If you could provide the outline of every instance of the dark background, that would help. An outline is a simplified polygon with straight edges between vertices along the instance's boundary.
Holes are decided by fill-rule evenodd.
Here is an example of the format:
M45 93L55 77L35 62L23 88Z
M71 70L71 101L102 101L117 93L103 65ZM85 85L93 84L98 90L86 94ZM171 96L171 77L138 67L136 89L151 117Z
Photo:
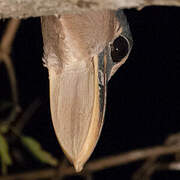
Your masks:
M180 63L180 13L179 8L169 7L149 7L140 11L134 10L125 10L131 29L134 41L134 45L131 54L126 62L111 79L108 85L107 106L104 126L98 143L90 159L94 159L132 150L162 144L167 136L180 131L180 99L179 95ZM32 136L41 142L42 146L48 151L52 152L56 157L61 158L62 152L57 142L50 117L49 102L48 76L47 69L42 66L43 47L42 40L40 22L40 18L32 18L22 21L13 45L12 58L16 73L18 84L20 103L23 110L39 96L42 100L41 106L26 126L23 133L27 135ZM139 162L123 166L112 168L95 173L95 179L130 179L132 175L142 164ZM25 152L26 160L23 165L17 165L10 169L10 173L19 172L40 168L49 167L39 163ZM0 99L8 99L10 93L8 80L5 69L1 67L0 72ZM154 174L152 180L180 179L180 172L174 171L170 172L165 171ZM6 23L1 23L1 35Z

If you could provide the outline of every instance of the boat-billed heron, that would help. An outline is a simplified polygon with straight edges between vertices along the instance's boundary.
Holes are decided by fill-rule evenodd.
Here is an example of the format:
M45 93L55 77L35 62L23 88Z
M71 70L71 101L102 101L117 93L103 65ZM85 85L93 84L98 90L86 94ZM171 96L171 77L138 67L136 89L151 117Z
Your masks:
M52 16L42 17L41 21L44 46L44 56L43 60L45 65L48 69L50 86L50 98L51 114L54 127L57 138L64 152L77 171L81 171L85 163L93 151L97 142L103 125L105 110L107 85L108 81L117 70L126 60L132 47L132 38L126 18L122 10L115 11L109 10L101 10L99 11L93 11L81 12L77 14L66 14L58 16Z

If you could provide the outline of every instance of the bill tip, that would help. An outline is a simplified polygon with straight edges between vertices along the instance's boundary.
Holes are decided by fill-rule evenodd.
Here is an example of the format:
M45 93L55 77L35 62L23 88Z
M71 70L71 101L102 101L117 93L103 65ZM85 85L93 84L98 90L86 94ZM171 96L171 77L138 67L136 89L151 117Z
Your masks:
M81 163L75 162L74 165L75 170L77 173L82 171L83 169L83 165Z

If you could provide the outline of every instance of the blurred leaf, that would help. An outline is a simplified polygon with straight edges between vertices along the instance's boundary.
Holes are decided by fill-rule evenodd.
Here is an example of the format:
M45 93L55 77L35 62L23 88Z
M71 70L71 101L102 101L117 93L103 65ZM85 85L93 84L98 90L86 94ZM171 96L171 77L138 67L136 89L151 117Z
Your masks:
M8 132L9 128L9 124L1 123L0 126L0 133L2 133L3 134Z
M0 152L1 158L7 165L11 165L12 163L11 156L10 158L8 144L5 138L0 134Z
M13 103L8 101L1 101L0 104L0 112L1 112L13 107Z
M0 133L5 134L3 133L7 133L12 122L14 122L16 119L17 113L15 108L14 108L8 113L8 117L4 118L3 117L3 121L0 125ZM1 118L0 121L1 123Z
M11 109L12 110L8 112L8 116L5 118L3 118L3 122L6 122L8 124L9 122L9 124L15 121L17 116L17 111L15 107ZM2 119L2 118L1 117L1 119Z
M1 170L3 175L6 175L7 173L7 165L3 162L5 161L1 161Z
M12 165L12 161L10 156L9 153L9 149L8 144L5 138L0 133L0 152L1 164L2 172L4 175L7 171L7 167L8 165Z
M10 115L6 118L6 122L7 120L9 124L10 123L13 122L16 118L17 112L15 108L13 108L9 114Z
M39 142L34 139L31 137L25 136L21 136L21 140L24 146L39 160L44 163L46 163L53 166L57 166L58 164L58 160L55 158L48 152L42 149L42 148Z

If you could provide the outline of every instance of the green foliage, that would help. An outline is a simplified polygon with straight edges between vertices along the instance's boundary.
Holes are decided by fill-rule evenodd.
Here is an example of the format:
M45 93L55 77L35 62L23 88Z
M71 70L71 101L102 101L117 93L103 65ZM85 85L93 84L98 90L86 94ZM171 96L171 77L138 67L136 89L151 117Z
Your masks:
M58 160L55 158L48 152L42 149L42 148L39 142L34 139L31 137L25 136L21 136L21 140L24 146L32 153L34 157L41 161L41 162L46 163L53 166L57 166L58 164Z
M9 149L8 144L4 136L0 134L0 156L1 162L2 174L6 174L7 172L7 166L12 165L12 161L10 156L9 153Z
M13 107L13 103L9 101L0 101L0 112L2 112L8 109Z
M8 132L9 128L9 124L3 123L1 123L0 126L0 133L2 133L3 134Z
M7 174L7 167L12 164L11 155L10 157L8 143L5 137L4 138L4 134L9 134L7 133L11 132L16 136L16 140L19 139L20 139L22 143L31 153L34 157L43 163L46 163L52 166L57 166L58 164L58 160L52 156L49 152L46 151L42 148L40 143L31 137L25 136L18 132L18 128L17 130L15 126L14 128L12 124L16 119L17 113L16 108L14 108L12 103L8 102L0 102L0 112L5 112L5 118L4 116L0 124L0 162L2 174Z

